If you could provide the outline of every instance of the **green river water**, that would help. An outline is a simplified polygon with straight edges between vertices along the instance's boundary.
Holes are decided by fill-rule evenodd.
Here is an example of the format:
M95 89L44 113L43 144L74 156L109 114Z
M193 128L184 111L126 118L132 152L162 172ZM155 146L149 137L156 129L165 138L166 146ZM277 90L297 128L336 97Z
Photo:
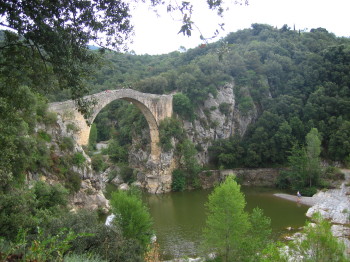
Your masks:
M197 191L175 192L159 195L143 194L143 200L148 206L154 221L154 228L160 248L163 259L170 259L187 256L194 257L199 254L196 252L200 244L202 230L205 224L206 216L205 204L209 195L212 190L195 190ZM281 192L273 189L254 187L243 187L241 188L245 195L247 204L246 209L249 211L256 207L263 209L265 215L270 217L274 236L276 239L284 233L286 233L286 227L297 228L305 224L306 218L305 214L308 207L289 201L275 197L272 193Z
M154 227L163 260L166 260L188 256L189 257L195 257L199 255L198 249L200 245L202 230L205 225L206 215L205 204L212 189L181 192L174 192L158 195L143 193L143 202L148 206L154 222ZM249 212L256 207L263 209L265 215L271 218L271 223L274 237L277 239L282 235L286 233L291 233L286 230L287 226L296 229L304 225L306 220L305 213L309 207L294 202L275 197L272 193L286 193L279 190L270 188L254 187L246 187L242 186L241 189L244 194L247 204L245 209ZM110 183L107 187L107 198L109 198L111 192L117 189Z

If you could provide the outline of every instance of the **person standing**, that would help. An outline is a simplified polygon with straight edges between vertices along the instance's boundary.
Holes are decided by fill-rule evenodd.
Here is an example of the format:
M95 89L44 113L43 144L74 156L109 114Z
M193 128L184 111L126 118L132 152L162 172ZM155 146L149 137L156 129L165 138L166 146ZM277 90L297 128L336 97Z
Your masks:
M297 202L299 202L301 198L301 195L299 191L297 193Z

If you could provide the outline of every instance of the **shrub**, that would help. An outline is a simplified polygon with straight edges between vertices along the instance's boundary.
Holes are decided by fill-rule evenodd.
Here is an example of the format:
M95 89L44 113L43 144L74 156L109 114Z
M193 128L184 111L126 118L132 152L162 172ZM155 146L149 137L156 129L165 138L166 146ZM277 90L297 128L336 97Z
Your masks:
M304 236L301 241L298 242L291 246L290 253L292 257L298 256L302 257L304 262L305 261L349 261L346 257L345 250L345 245L334 236L333 235L331 229L331 224L318 213L316 213L312 216L312 220L316 222L315 225L311 225L308 221L302 232Z
M84 156L81 152L76 152L73 156L72 160L72 164L76 166L81 167L83 166L86 160Z
M63 137L63 138L59 146L62 151L73 151L74 147L74 140L70 137Z
M66 256L65 256L63 261L66 262L102 262L107 262L107 260L102 259L99 255L91 254L70 254Z
M43 130L39 130L38 132L38 136L42 139L47 142L51 142L52 138L51 135L50 135Z
M109 159L114 163L127 163L128 161L128 153L126 149L122 146L119 144L118 140L113 139L113 140L109 142L107 151L108 153Z
M181 139L183 134L183 129L182 129L180 121L174 118L167 118L162 121L161 122L159 126L160 144L163 150L167 152L168 151L170 151L173 147L171 142L171 138L173 137L177 139Z
M228 114L229 116L230 110L231 105L228 103L224 102L219 105L219 109L221 113L227 116Z
M179 169L175 169L172 173L172 181L171 188L172 186L172 191L182 191L185 189L186 183L186 177L184 171Z
M45 125L55 125L57 122L57 114L54 112L46 112L44 116L43 121Z
M118 173L119 172L115 169L111 170L108 174L108 180L109 182L112 181L116 176L117 178Z
M67 131L68 132L73 131L71 132L76 133L80 131L80 129L76 124L72 123L68 123L66 127Z
M67 190L63 188L60 184L54 185L50 185L44 182L40 181L36 182L33 188L33 191L35 195L37 202L36 204L38 209L46 209L53 208L59 206L65 206L67 203L67 198L68 194Z
M79 191L81 186L81 179L79 174L75 172L70 171L66 174L65 181L65 186L71 193L75 193Z
M100 154L95 154L97 155L93 155L91 159L91 162L93 170L97 171L97 172L101 171L105 168L105 164L103 158L104 157Z
M134 172L135 171L131 168L127 166L122 166L120 170L120 174L122 178L125 183L131 183L135 181Z
M115 224L119 225L122 229L123 235L126 239L133 240L140 244L143 250L146 251L147 247L149 246L152 234L152 220L147 208L143 204L141 199L138 194L133 194L133 191L116 191L112 193L112 197L110 201L112 208L113 213L118 215L115 220Z
M301 189L300 188L300 193L304 196L310 196L310 197L317 193L317 188L315 187L306 187Z
M13 189L9 191L5 194L1 194L0 201L0 236L10 241L14 241L19 232L20 228L28 230L33 233L38 223L39 219L36 219L34 215L36 202L34 192L25 187L21 189Z
M331 166L330 166L326 168L325 173L326 178L336 180L344 180L345 178L345 176L339 168Z
M173 96L173 109L175 113L176 113L183 118L191 121L194 119L195 113L194 115L194 110L192 104L192 103L190 100L186 95L181 93L178 93Z
M75 254L91 254L92 257L99 257L107 261L126 262L143 262L142 257L143 253L139 245L134 241L125 239L122 235L122 230L118 227L113 227L113 230L100 222L97 212L92 212L88 210L80 210L75 213L69 212L62 214L62 216L53 218L46 226L46 230L48 234L56 234L60 228L69 228L74 232L79 235L72 244L69 252ZM82 261L90 261L88 260L79 260Z

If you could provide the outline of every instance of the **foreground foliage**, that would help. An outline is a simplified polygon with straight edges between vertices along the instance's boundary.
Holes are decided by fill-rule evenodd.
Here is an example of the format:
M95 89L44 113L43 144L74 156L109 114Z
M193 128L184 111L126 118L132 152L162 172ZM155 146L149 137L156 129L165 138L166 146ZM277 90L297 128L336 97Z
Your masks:
M344 243L340 242L337 238L333 236L331 229L331 224L318 213L317 213L311 218L317 224L307 223L302 233L305 234L305 238L298 243L292 246L292 253L303 256L303 261L317 261L321 262L332 261L348 261L345 254L345 248Z
M112 212L117 216L113 221L122 229L122 233L125 238L131 240L136 241L140 246L145 253L150 244L151 239L152 235L152 222L149 211L147 209L140 198L140 193L133 190L126 191L118 190L120 191L113 192L110 200L112 208Z
M213 192L209 197L207 205L208 210L208 214L204 231L204 247L210 252L214 252L226 262L231 261L258 261L258 255L267 245L271 241L269 237L271 233L270 224L270 219L264 216L262 210L257 208L249 215L244 209L246 204L243 193L240 192L240 187L232 176L228 176L224 182L215 188Z
M0 235L0 255L2 260L8 257L16 261L63 261L69 253L69 259L86 257L110 261L131 262L142 261L147 244L150 240L150 224L134 223L145 216L139 216L132 204L135 198L124 197L130 200L124 205L135 216L130 228L124 224L117 224L112 228L106 227L100 220L97 213L86 210L80 210L75 213L68 211L66 205L66 192L60 187L52 187L40 181L33 189L23 189L12 192L0 197ZM135 227L138 225L145 225L142 227Z

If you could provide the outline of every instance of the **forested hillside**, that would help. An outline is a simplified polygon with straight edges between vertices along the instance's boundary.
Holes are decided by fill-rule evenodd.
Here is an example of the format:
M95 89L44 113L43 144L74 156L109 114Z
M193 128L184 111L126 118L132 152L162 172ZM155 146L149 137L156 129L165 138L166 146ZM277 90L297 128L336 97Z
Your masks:
M322 148L321 156L327 160L348 162L350 151L350 99L350 39L337 37L322 28L313 29L309 32L294 31L286 26L278 29L268 25L253 24L251 28L232 33L220 41L183 52L175 52L165 55L156 56L113 53L109 52L104 55L107 59L104 66L90 82L92 93L103 90L124 87L130 87L144 92L161 94L165 93L180 92L184 95L174 98L174 110L184 119L193 120L194 109L200 106L210 93L216 95L218 87L227 82L233 82L237 110L243 115L249 115L253 109L258 111L258 120L250 126L244 137L233 136L227 140L216 140L210 149L212 164L228 168L246 166L253 167L285 164L294 144L304 145L306 134L316 127L321 136ZM108 139L107 135L100 139ZM225 105L220 110L225 111Z
M196 161L197 151L204 150L185 136L183 122L194 122L198 117L199 110L210 95L215 97L223 85L233 89L236 101L234 110L224 103L213 109L225 114L236 113L243 116L258 114L242 137L236 132L228 139L212 139L209 151L211 168L282 166L292 166L291 172L281 176L280 185L291 183L292 190L326 186L320 183L319 149L324 160L350 165L350 39L337 37L323 28L313 29L309 32L299 32L284 26L281 30L268 25L253 24L251 28L232 33L218 42L207 44L182 52L178 51L165 55L154 56L91 50L81 49L73 43L87 44L88 38L81 42L65 41L65 34L55 42L47 42L47 31L24 39L9 31L0 36L1 45L0 96L0 259L15 255L28 260L63 260L63 256L69 253L80 255L80 260L89 262L87 255L99 261L142 261L147 250L151 227L149 216L145 213L137 191L112 195L112 211L119 214L123 208L118 204L127 202L125 210L134 210L142 219L138 223L145 227L142 234L125 230L134 227L115 222L116 230L110 230L100 223L96 212L85 211L69 212L68 198L83 188L88 194L94 194L81 182L85 175L75 172L90 165L83 150L77 151L73 139L56 131L58 118L55 113L47 111L47 100L56 101L79 97L84 93L86 80L91 94L110 89L126 87L149 93L175 93L173 102L176 116L163 122L160 126L160 141L163 151L174 150L180 166L172 174L172 190L182 190L186 188L185 182L192 188L198 186L198 174L202 168ZM142 114L132 105L124 101L116 101L99 114L91 130L90 141L91 166L98 175L107 169L106 161L112 167L121 164L120 173L124 182L131 183L135 178L133 170L128 165L128 154L135 137L141 138L133 152L149 150L149 139L146 122ZM95 142L102 140L110 140L106 155L93 153ZM44 182L54 176L60 182L54 185ZM103 64L96 74L91 74L98 61ZM76 132L74 126L69 126L64 134ZM32 43L38 43L43 49L35 47ZM210 109L203 113L210 115ZM113 176L113 170L107 176Z

